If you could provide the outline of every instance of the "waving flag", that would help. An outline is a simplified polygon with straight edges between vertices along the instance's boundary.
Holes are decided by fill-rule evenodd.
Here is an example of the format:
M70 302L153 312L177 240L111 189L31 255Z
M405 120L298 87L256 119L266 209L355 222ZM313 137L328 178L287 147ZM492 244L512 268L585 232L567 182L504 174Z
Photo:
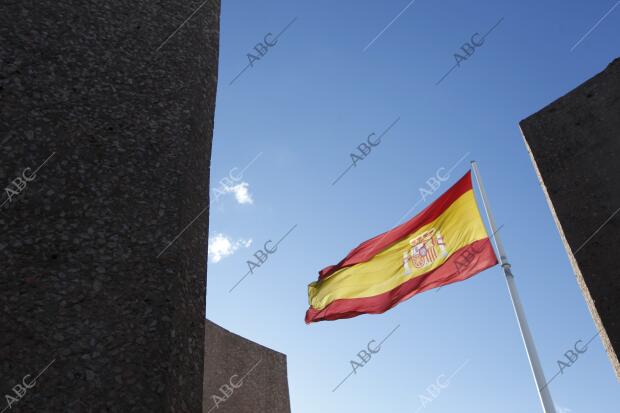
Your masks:
M466 279L496 264L497 259L479 212L472 186L471 172L467 172L457 183L419 214L403 224L364 242L354 249L338 264L327 267L319 272L319 279L308 286L309 304L305 319L306 323L354 317L366 313L382 313L414 295L424 291Z

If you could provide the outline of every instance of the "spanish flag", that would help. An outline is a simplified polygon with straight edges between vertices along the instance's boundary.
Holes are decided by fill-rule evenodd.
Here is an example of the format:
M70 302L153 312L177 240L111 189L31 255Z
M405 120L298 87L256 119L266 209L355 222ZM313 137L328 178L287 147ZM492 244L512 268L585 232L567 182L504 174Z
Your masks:
M305 318L306 323L354 317L366 313L383 313L403 301L424 291L466 279L494 265L498 262L480 214L473 190L470 171L453 186L419 214L403 224L360 244L336 265L329 266L319 272L319 279L308 286L309 306Z

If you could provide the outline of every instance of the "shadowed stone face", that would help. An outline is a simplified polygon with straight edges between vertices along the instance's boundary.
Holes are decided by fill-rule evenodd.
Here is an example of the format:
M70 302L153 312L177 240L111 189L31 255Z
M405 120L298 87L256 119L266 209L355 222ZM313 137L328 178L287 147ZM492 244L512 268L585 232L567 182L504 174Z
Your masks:
M617 375L620 380L620 364L617 359L620 348L620 275L618 269L618 254L620 244L620 59L616 59L602 72L563 97L521 122L521 128L567 251L578 281Z
M221 412L226 413L253 413L258 412L281 413L290 413L290 406L287 377L287 364L285 355L262 346L228 331L206 319L205 332L206 349L205 358L205 372L203 413Z
M208 2L167 41L163 43L203 1L73 1L4 2L0 16L0 103L0 181L4 186L0 200L0 256L3 272L0 282L0 323L0 392L17 398L10 411L25 412L199 412L202 408L206 256L208 209L164 251L181 230L209 206L209 170L217 73L219 30L219 1ZM20 399L13 392L15 385L28 382L50 365ZM0 410L7 406L3 395Z

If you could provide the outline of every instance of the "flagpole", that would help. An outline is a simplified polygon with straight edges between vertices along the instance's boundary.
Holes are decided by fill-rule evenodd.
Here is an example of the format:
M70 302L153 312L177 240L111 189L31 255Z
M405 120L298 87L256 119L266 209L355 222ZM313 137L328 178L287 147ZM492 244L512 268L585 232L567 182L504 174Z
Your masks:
M549 391L536 349L519 296L511 269L511 265L508 261L501 238L497 232L495 222L491 211L488 202L482 181L478 171L478 167L476 161L471 161L472 168L479 188L483 204L494 238L496 246L500 256L500 262L505 274L509 292L511 298L521 334L526 350L537 388L544 413L556 413L555 407Z

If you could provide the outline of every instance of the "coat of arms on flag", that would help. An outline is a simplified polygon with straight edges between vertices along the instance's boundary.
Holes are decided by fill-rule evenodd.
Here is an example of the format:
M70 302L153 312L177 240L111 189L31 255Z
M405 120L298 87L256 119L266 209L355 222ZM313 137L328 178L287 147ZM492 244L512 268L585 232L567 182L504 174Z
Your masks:
M440 232L432 228L409 241L410 247L403 254L403 266L406 274L411 274L413 271L413 267L417 269L423 268L431 265L439 257L445 257L447 253L445 244Z
M308 285L309 308L306 314L306 323L354 317L361 314L384 312L414 295L433 288L464 280L497 263L497 259L478 209L471 181L471 172L469 172L434 202L409 221L364 242L354 249L341 261L320 271L318 280Z

